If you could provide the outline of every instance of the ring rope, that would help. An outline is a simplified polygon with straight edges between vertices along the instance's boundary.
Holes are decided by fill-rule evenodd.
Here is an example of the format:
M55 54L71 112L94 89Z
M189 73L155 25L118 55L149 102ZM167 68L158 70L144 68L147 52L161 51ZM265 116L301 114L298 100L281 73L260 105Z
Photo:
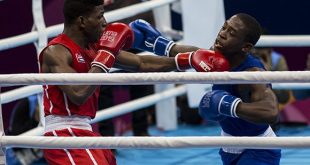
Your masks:
M167 137L51 137L29 136L23 136L23 138L16 136L2 136L1 141L1 147L19 147L26 148L59 149L63 148L72 149L81 149L88 148L92 149L103 148L109 148L113 149L126 148L152 149L167 148L203 148L226 147L233 147L253 149L264 149L287 148L310 148L310 137L234 137L212 136L203 136Z
M42 86L40 85L29 85L31 86L26 86L18 88L5 92L4 91L1 95L0 93L1 103L2 104L4 104L12 102L20 99L25 98L32 95L42 93ZM310 89L310 83L272 83L272 88L278 90L285 90L289 89L294 90L299 90Z
M285 90L289 89L294 90L299 90L310 89L310 83L273 83L272 86L273 89L281 90Z
M108 12L104 14L105 17L108 22L112 22L117 21L121 19L128 18L144 12L166 5L179 1L181 0L151 0L149 1L148 1L125 7Z
M0 95L1 99L1 104L9 103L20 99L25 98L32 95L42 93L43 91L43 89L41 85L32 85L30 86L26 86L15 89L5 92L4 92Z
M119 9L108 12L105 15L106 19L110 22L116 21L122 19L150 10L154 8L169 4L180 0L152 0L150 1L141 3L133 5ZM299 46L310 46L310 35L262 35L256 46L294 46L292 47ZM0 51L32 43L38 40L39 35L37 31L31 32L3 39L0 40ZM63 29L64 24L57 24L59 25L54 25L46 28L45 30L48 38L53 37L61 33Z
M29 85L41 85L45 84L52 85L65 85L69 84L76 85L126 85L130 84L132 85L155 84L178 83L189 83L212 84L253 84L276 83L282 83L286 82L293 83L303 83L310 82L310 71L266 71L262 72L193 72L188 72L182 73L178 72L152 73L115 73L111 74L99 73L77 73L33 74L4 74L0 75L0 86Z
M131 112L154 104L160 101L168 99L174 97L179 96L186 93L186 86L181 86L174 88L158 93L154 94L141 98L128 102L121 104L119 104L110 108L97 112L96 116L92 121L91 119L91 123L96 123L102 120L108 119L117 116Z
M137 99L124 103L120 104L101 110L100 110L96 113L96 117L92 120L90 121L91 125L92 123L96 123L100 121L112 118L131 112L138 110L140 110L145 107L152 105L163 100L178 96L185 94L187 90L186 86L182 85L175 88L169 89L165 91L146 96L141 98ZM19 136L42 135L43 135L44 131L43 127L39 126L39 127L35 128L24 133Z
M38 126L32 129L18 135L16 135L20 137L21 136L42 136L44 134L44 130L45 130L44 126L40 125L38 125Z
M136 14L151 10L151 9L165 5L175 2L180 0L153 0L145 2L144 2L126 7L108 12L106 13L105 14L106 19L112 22L112 21L116 21L122 19L127 18ZM32 43L38 40L39 35L37 31L32 31L34 32L31 32L3 39L0 40L0 51ZM57 24L59 25L54 25L46 28L46 33L48 37L49 38L53 37L61 33L63 30L64 25L62 24Z
M263 47L306 47L310 45L310 35L262 35L259 40L257 44L254 46Z

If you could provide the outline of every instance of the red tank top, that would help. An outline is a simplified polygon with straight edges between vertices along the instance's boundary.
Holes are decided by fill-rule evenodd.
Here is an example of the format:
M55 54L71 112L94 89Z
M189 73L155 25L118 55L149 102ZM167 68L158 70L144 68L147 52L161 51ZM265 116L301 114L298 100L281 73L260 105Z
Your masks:
M94 94L88 98L88 100L82 105L77 105L73 104L61 89L54 85L43 85L44 92L43 99L44 108L45 116L52 115L50 114L57 115L69 116L73 115L88 116L94 119L98 106L99 88L97 88ZM96 50L94 46L90 47L90 49L83 49L73 41L69 37L64 34L61 34L48 43L48 46L43 49L39 57L40 67L42 66L42 62L43 58L42 53L46 48L51 45L55 45L60 44L67 48L71 53L72 58L72 62L71 67L78 73L87 73L90 68L90 64L93 59L89 57L93 57L96 53Z

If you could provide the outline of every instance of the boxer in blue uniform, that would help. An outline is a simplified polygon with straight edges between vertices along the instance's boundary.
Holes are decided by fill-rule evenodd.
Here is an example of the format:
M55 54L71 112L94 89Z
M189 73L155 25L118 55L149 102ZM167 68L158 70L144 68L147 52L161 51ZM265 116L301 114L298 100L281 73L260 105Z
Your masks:
M218 119L214 119L219 122L222 128L222 136L276 136L272 129L270 127L268 123L255 123L250 120L245 120L238 116L238 112L233 112L233 115L219 115ZM243 165L249 164L254 165L258 164L261 165L270 164L274 165L279 164L280 156L280 150L261 150L247 149L225 148L220 149L220 154L222 158L223 164L245 164ZM238 104L242 104L241 100L246 104L251 104L251 96L244 97L245 93L239 91L245 88L239 87L245 85L238 85L230 84L228 85L214 85L211 92L207 93L203 98L201 102L200 113L204 115L209 115L209 110L205 108L206 104L218 106L217 101L207 103L206 99L214 99L216 96L218 100L223 98L222 106L227 106L231 109L231 105L235 107L236 111L238 111ZM255 68L265 70L263 65L260 60L253 56L249 54L245 60L238 66L232 69L231 72L238 71L245 71L249 69ZM271 85L265 85L267 89L263 90L269 90ZM246 91L249 96L251 91ZM230 114L232 111L229 110ZM212 107L215 109L219 109ZM262 109L265 107L261 107ZM253 111L255 110L253 107ZM206 117L207 119L210 117Z
M175 56L176 64L179 71L192 67L197 71L203 72L214 71L225 71L230 64L229 71L233 72L238 71L264 71L265 69L260 60L251 55L250 51L259 39L261 35L261 26L252 16L242 13L240 13L233 16L225 22L218 35L212 47L212 56L210 56L210 52L202 55L201 52L205 51L195 47L175 44L174 42L162 36L154 27L150 26L147 22L139 20L134 21L130 25L135 34L135 39L133 47L142 50L152 52L158 55ZM270 125L278 120L278 103L270 84L233 84L229 85L214 85L212 91L206 93L201 100L199 107L199 113L204 119L218 121L222 128L222 136L264 136L271 137L276 136ZM224 165L279 165L281 154L280 150L272 150L236 148L221 148L220 153ZM221 59L224 55L225 60ZM199 61L197 59L199 54ZM224 61L227 60L228 64Z
M270 125L278 120L278 104L275 96L271 89L271 84L230 84L222 85L213 85L212 91L206 93L201 100L199 107L199 112L204 119L218 121L222 129L221 136L257 136L272 137L276 136ZM265 69L261 61L249 53L258 40L261 34L261 28L258 22L252 17L246 14L238 14L233 16L225 22L216 39L213 48L216 51L222 52L229 62L231 67L230 72L243 71L264 71ZM282 152L278 149L256 149L234 148L223 148L219 151L224 165L279 165Z

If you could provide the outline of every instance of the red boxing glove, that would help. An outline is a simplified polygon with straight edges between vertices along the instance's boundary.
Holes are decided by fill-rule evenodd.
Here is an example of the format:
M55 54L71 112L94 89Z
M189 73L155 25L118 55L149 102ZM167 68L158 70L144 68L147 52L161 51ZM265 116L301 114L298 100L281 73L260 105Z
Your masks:
M228 62L224 56L219 52L217 52L210 50L198 49L200 50L198 50L194 52L190 52L180 53L176 55L175 59L178 71L183 71L190 68L194 68L197 72L202 72L223 71L228 71L230 67Z
M115 61L115 56L111 53L109 51L103 50L99 50L96 57L95 58L91 64L92 67L97 67L101 68L105 73L109 72L109 71L113 65Z
M134 38L132 37L134 36L133 32L129 26L125 24L121 23L112 23L107 26L104 31L97 46L98 46L98 52L95 58L91 64L92 67L97 67L101 68L104 72L108 72L111 68L113 65L115 61L115 56L118 55L119 51L122 49L128 49L132 46Z
M130 27L128 25L121 23L113 23L108 25L107 25L100 39L99 44L99 49L102 49L110 51L112 54L117 55L121 49L126 49L124 50L131 48L132 45L134 40L134 34Z

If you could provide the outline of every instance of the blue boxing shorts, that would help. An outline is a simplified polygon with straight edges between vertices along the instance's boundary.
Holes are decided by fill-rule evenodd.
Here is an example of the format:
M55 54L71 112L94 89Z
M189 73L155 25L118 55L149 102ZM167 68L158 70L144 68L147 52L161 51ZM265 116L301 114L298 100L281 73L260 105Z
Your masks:
M222 158L223 165L279 165L280 163L281 154L281 150L279 149L267 149L269 150L263 149L245 149L242 153L238 154L231 153L225 152L221 149L220 149L219 153L221 156L221 160Z

